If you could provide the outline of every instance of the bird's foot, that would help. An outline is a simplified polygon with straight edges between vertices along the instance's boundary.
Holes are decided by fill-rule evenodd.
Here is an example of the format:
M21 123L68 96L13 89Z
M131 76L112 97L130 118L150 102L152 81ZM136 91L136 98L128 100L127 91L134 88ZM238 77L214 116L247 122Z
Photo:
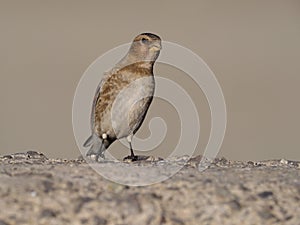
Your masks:
M128 156L123 159L123 161L128 162L140 161L151 162L161 161L164 160L160 157L151 156L137 155L132 156L130 155Z
M123 157L123 161L128 162L138 161L139 159L139 157L135 155L128 155L130 156L126 156L124 159Z

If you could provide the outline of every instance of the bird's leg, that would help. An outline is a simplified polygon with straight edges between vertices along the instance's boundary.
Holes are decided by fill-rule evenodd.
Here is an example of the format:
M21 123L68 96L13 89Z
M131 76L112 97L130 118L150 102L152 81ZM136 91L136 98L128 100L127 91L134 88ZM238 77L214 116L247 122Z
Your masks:
M132 143L130 141L129 144L131 153L131 157L134 158L135 157L132 147Z
M134 155L133 149L132 146L132 139L133 135L129 135L127 138L127 140L129 144L131 155L124 158L123 160L127 160L129 159L133 161L134 161L138 160L138 156Z

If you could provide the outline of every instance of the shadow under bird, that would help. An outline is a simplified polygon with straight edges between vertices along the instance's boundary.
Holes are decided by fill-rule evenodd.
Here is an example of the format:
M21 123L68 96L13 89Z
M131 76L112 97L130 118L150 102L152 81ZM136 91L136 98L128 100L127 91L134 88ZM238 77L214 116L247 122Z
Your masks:
M130 147L130 155L124 159L138 160L134 154L131 143L134 135L140 127L146 115L148 109L152 101L155 87L155 82L153 74L153 67L155 62L159 55L161 48L161 40L159 36L151 33L142 33L134 39L127 54L109 72L105 73L103 78L97 88L92 107L91 120L91 135L84 144L84 147L91 147L86 154L88 156L95 155L97 162L99 157L104 158L105 151L116 139L126 138Z

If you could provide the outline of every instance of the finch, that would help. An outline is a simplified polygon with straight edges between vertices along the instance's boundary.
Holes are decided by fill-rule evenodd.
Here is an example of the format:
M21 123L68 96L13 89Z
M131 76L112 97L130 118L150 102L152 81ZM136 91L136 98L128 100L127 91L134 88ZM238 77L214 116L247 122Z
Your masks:
M88 156L95 155L97 162L99 157L104 158L104 153L112 143L118 139L126 138L129 144L131 154L124 159L138 160L132 148L132 139L134 135L141 126L150 105L152 101L155 88L155 82L153 72L153 67L155 62L159 55L161 48L161 40L159 36L151 33L142 33L134 38L128 52L109 72L105 73L103 78L97 88L92 107L91 120L91 135L84 144L84 147L90 147L86 154Z

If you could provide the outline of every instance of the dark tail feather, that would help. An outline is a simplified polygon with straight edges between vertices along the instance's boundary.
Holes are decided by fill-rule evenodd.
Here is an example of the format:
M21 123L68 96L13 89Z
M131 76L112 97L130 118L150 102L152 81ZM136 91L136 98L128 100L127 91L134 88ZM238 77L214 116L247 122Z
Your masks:
M92 134L85 142L83 145L84 147L88 147L91 146L87 153L86 152L86 156L96 155L96 161L97 161L99 157L104 158L104 153L106 149L104 142L104 140L99 138L96 134Z
M88 136L90 137L84 142L83 147L89 147L93 142L93 135L90 135L92 136Z

